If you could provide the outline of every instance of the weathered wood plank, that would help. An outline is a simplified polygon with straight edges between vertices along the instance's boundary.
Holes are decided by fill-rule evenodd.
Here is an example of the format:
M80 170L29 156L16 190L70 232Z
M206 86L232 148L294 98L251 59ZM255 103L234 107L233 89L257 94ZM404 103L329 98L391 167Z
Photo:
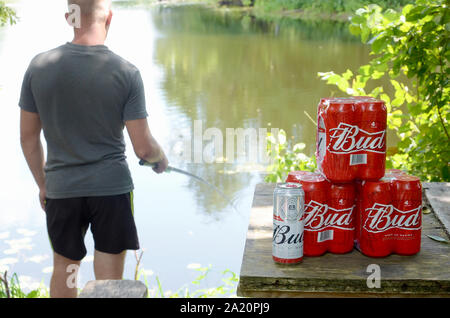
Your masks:
M272 240L272 199L274 184L257 184L255 191L240 276L238 291L239 296L261 297L322 296L383 297L398 296L404 297L415 296L450 296L450 246L430 240L426 235L431 234L447 237L443 228L432 212L423 216L422 241L421 252L413 256L390 255L384 258L370 258L355 250L347 254L339 255L328 253L320 257L305 257L301 264L291 265L282 265L274 263L271 256ZM367 279L370 274L366 272L369 264L378 264L381 269L381 288L367 288Z
M424 183L423 185L424 191L426 198L432 209L435 215L444 228L446 234L450 236L450 183Z

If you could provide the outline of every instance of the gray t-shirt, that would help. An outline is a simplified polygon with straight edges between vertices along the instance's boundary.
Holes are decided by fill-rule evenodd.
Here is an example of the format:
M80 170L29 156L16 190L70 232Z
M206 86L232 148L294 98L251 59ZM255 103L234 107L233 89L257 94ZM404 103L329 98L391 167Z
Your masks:
M113 195L127 193L133 190L132 178L126 161L123 131L125 121L146 118L147 116L143 83L139 70L133 65L112 52L105 45L91 46L84 46L68 43L57 48L37 55L31 62L23 81L19 105L22 109L39 114L47 144L47 161L45 167L47 197L52 199L77 197Z

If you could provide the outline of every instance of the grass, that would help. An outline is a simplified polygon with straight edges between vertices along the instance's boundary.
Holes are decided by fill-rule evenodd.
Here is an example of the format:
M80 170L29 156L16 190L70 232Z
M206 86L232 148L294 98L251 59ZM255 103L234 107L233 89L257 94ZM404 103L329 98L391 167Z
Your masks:
M193 287L198 287L205 280L212 269L211 265L204 267L195 268L194 270L198 272L198 276L190 284L184 285L174 292L169 291L164 292L163 288L158 276L155 276L156 284L153 288L148 281L148 277L145 271L139 269L144 252L142 249L139 254L136 250L135 253L136 263L134 276L135 280L140 280L141 276L149 292L147 297L159 297L163 298L167 297L172 298L196 298L219 297L232 297L236 296L236 291L238 279L237 275L229 269L221 272L222 277L221 281L221 285L211 288L193 289Z
M41 281L41 285L36 289L29 292L24 292L20 285L19 278L15 272L10 278L6 270L0 278L0 298L49 298L49 291L47 287Z
M236 291L238 279L237 275L228 269L220 273L222 274L221 284L218 286L210 288L197 288L206 277L211 270L211 264L210 266L194 269L200 273L191 283L184 285L174 292L169 291L165 292L159 279L157 276L155 277L156 283L155 287L150 286L145 273L143 280L149 291L148 296L150 298L158 297L163 298L207 298L230 297L236 297Z
M230 270L226 270L221 273L222 277L220 286L209 288L197 288L205 279L212 269L211 265L194 269L200 273L191 283L184 285L174 292L164 290L158 276L155 277L156 284L152 286L146 274L143 270L137 271L136 280L142 279L148 290L148 298L193 298L224 297L235 297L238 279L237 275ZM19 279L16 272L9 277L7 271L0 276L0 298L49 298L49 288L42 282L38 289L26 292L21 288Z

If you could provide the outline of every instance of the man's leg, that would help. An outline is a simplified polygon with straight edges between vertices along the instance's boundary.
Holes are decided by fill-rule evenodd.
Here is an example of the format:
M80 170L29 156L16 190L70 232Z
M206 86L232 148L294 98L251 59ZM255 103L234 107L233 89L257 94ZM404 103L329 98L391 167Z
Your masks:
M133 207L132 192L119 195L95 197L86 198L91 218L91 232L92 230L95 245L94 260L94 271L97 280L114 279L118 280L122 279L124 268L126 250L135 250L139 249L139 245L136 228L133 215Z
M101 252L95 249L94 256L94 269L96 280L121 280L123 275L126 252L126 250L118 254L112 254Z
M77 298L77 282L78 270L80 265L80 261L76 261L69 259L54 252L53 273L51 278L50 287L50 298Z
M45 207L48 233L53 253L53 272L50 285L50 297L77 297L77 279L80 262L86 254L86 249L84 243L84 237L88 227L88 220L84 215L85 207L83 198L51 199L47 198Z

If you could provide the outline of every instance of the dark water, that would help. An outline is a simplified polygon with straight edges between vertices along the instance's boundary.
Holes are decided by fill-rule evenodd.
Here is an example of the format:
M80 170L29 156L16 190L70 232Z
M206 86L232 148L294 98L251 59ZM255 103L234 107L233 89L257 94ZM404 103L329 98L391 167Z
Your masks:
M283 128L292 142L305 142L307 155L314 155L315 126L305 113L315 116L317 102L322 97L341 93L318 79L317 72L355 70L369 59L367 48L349 34L344 24L328 22L309 23L290 20L265 21L246 14L230 11L218 11L198 6L184 6L171 7L142 5L142 1L115 2L113 23L106 45L139 67L145 83L151 129L165 149L172 164L201 177L220 189L232 200L231 204L210 187L188 177L176 174L155 175L150 169L139 166L128 139L127 155L135 185L135 214L141 245L145 249L141 269L146 271L149 285L155 288L157 276L165 291L174 291L196 278L198 267L211 265L212 271L199 287L213 287L221 284L222 271L226 269L239 273L254 185L262 180L260 173L265 168L262 162L242 162L233 157L222 163L193 163L186 159L187 148L183 148L183 141L192 139L194 123L200 119L203 130L214 128L225 136L226 128ZM0 129L8 156L2 156L1 170L3 181L0 186L0 268L19 273L31 287L42 281L48 286L51 268L51 251L47 239L44 213L39 209L36 189L19 147L17 102L22 76L30 60L35 54L71 40L71 30L64 25L64 1L56 0L14 1L21 20L16 26L0 28L0 116L10 119ZM81 267L80 287L92 278L92 256L88 256ZM125 278L133 278L135 261L133 253L128 254ZM210 143L204 142L201 151L204 158L212 154ZM92 255L93 242L88 233L87 239L88 255ZM198 286L186 285L194 290Z

